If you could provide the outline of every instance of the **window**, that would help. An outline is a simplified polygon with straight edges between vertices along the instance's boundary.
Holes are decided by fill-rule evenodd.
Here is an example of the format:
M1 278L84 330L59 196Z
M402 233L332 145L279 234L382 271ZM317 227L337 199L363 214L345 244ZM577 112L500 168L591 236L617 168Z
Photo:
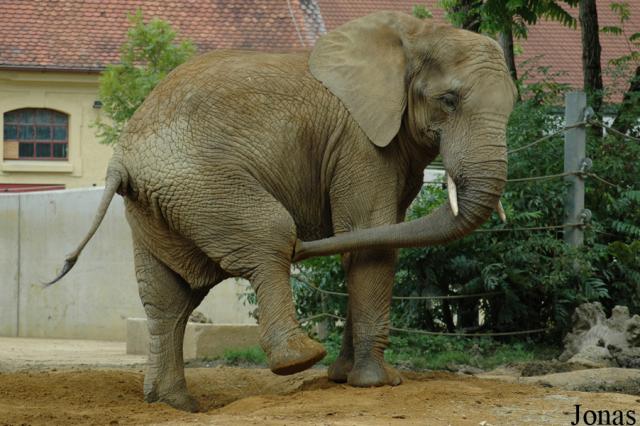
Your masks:
M4 160L68 160L68 115L60 112L48 109L25 108L4 113Z

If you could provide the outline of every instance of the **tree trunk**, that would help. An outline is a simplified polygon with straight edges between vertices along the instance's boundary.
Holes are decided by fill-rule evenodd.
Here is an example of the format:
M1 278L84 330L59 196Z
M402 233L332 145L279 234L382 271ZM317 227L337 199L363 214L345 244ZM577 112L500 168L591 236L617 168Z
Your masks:
M479 12L478 13L479 8L482 4L482 0L459 0L458 4L457 4L452 8L454 12L463 13L464 17L461 28L478 33L480 32L481 20Z
M581 30L582 46L582 57L584 88L589 100L589 105L593 108L596 113L600 112L603 100L602 96L603 86L601 64L601 47L599 39L599 29L596 5L596 0L580 0L579 7L579 18Z
M478 301L471 299L457 301L457 308L458 306L457 312L458 316L457 329L466 331L472 329L477 329L478 325L479 310Z
M443 322L445 323L447 330L447 332L452 333L456 331L456 328L453 319L453 317L450 304L447 300L443 300Z
M517 76L517 72L515 60L514 49L513 34L511 28L509 28L504 32L500 32L498 36L498 42L502 48L509 71L513 80L516 81L518 77Z
M629 89L627 91L624 95L623 100L612 127L617 130L623 133L627 133L633 127L638 124L638 118L640 115L640 65L636 69L635 74L630 83Z

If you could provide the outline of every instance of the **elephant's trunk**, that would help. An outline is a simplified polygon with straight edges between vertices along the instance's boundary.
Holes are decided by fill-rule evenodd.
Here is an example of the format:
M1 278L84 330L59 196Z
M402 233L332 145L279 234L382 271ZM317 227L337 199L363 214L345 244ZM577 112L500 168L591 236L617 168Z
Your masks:
M297 261L312 257L368 249L395 248L426 246L449 242L467 235L483 223L497 207L506 182L507 168L505 136L503 131L490 135L483 135L482 142L465 145L472 148L462 152L456 147L464 144L456 144L450 148L443 146L442 152L445 168L457 187L457 203L458 211L456 215L451 203L446 203L427 216L408 222L366 229L361 229L320 240L307 242L297 241L293 260Z

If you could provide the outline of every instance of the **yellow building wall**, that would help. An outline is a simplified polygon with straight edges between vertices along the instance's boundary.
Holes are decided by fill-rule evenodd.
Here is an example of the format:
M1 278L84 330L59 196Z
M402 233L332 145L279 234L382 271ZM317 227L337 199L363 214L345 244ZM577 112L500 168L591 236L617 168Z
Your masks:
M19 71L8 71L2 70L0 77L0 184L30 184L63 185L67 188L78 188L104 185L104 179L108 162L113 152L111 147L100 144L91 125L103 113L98 109L93 108L94 101L98 98L98 74ZM46 108L60 111L69 115L68 152L68 161L54 161L4 160L4 136L2 131L4 124L4 113L19 108Z

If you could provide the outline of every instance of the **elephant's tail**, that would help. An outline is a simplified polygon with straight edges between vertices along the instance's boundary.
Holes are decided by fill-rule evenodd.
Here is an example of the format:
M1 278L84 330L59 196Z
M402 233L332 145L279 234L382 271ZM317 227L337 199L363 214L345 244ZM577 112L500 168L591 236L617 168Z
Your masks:
M116 192L124 195L128 186L129 175L121 161L119 147L117 147L114 156L111 160L108 167L104 192L92 225L88 232L75 250L66 257L64 265L59 274L51 281L43 285L47 287L57 282L71 270L77 261L79 255L98 229L107 212L109 206Z

